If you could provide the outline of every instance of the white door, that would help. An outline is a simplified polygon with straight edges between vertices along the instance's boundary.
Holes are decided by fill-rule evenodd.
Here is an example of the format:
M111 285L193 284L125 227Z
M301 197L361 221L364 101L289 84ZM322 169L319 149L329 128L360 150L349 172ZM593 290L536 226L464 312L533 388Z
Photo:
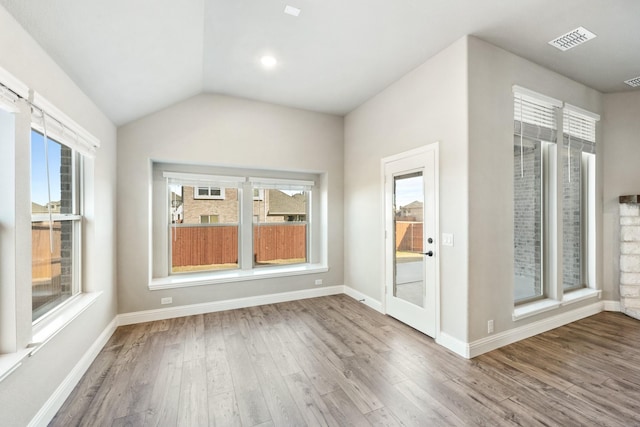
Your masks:
M387 314L430 336L435 338L437 303L436 296L438 255L437 250L437 143L426 147L383 159L383 166L385 178L385 244L386 250L385 273L385 309Z

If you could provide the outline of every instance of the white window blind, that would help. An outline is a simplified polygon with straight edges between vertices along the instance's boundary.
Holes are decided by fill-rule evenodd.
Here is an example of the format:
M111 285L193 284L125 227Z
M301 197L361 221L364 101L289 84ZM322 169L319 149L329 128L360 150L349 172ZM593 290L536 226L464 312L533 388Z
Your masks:
M522 88L518 86L514 86L513 90L514 94L514 133L529 138L554 142L557 140L557 120L556 109L562 107L562 102L553 98Z
M245 181L245 177L223 176L174 172L173 172L164 171L162 176L168 179L169 184L173 184L185 186L202 187L236 188L237 188Z
M599 115L592 113L566 103L564 110L563 125L563 130L565 134L569 135L573 138L578 138L582 140L594 143L596 142L596 122L599 121Z
M310 191L314 185L314 181L306 180L277 179L267 178L262 178L250 177L249 181L254 188L265 189L274 189L294 191Z
M17 95L3 85L0 85L0 109L6 111L10 113L17 113L19 110L16 104L19 99Z
M32 107L32 112L31 119L33 128L44 134L45 126L47 136L75 150L85 156L91 158L95 157L96 152L100 145L100 141L54 106L42 96L35 92Z
M29 90L27 86L7 71L0 66L0 109L12 113L18 112L18 108L16 104L19 98L28 99Z

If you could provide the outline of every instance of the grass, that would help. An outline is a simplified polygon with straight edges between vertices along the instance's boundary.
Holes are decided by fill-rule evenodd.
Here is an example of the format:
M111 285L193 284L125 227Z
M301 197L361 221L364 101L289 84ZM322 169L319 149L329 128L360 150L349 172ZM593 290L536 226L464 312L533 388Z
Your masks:
M423 254L419 252L397 251L396 252L396 262L398 263L402 263L413 262L422 260L423 256Z

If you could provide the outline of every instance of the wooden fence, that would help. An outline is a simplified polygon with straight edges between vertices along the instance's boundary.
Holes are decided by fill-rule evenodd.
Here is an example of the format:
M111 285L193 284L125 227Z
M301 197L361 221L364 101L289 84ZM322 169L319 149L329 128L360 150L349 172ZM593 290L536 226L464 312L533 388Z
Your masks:
M61 275L61 226L60 222L54 222L53 227L53 253L51 252L50 239L50 229L48 223L32 223L32 278L34 285L49 281Z
M190 226L188 227L176 227L172 229L172 266L176 267L202 265L233 264L238 263L238 226ZM278 224L270 225L254 225L253 243L256 263L260 263L280 259L306 259L306 224L286 225Z
M253 243L257 263L261 263L274 260L306 259L306 224L286 225L270 225L263 224L259 225L254 225Z
M49 224L45 222L32 224L32 309L36 312L40 307L57 298L62 294L61 271L61 224L54 222L52 236L50 232ZM53 253L52 253L50 244L51 236L53 237Z
M410 222L398 221L396 224L396 251L423 252L423 222Z

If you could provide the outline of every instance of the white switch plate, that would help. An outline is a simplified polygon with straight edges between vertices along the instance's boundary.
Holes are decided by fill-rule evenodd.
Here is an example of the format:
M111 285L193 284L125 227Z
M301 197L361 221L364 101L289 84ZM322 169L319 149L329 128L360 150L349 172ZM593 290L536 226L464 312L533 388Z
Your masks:
M163 297L165 298L161 298L161 304L172 304L172 297Z
M454 238L453 234L449 233L442 233L442 245L445 246L454 246Z

